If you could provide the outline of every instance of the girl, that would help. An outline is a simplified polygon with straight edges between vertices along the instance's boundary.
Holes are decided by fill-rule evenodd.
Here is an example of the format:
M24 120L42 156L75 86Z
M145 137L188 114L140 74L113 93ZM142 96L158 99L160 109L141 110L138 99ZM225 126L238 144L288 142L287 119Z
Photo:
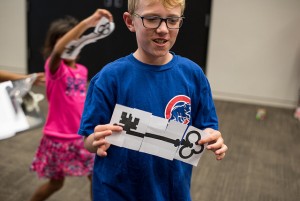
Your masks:
M46 183L37 188L31 199L33 201L45 200L55 192L62 188L66 176L86 176L91 180L94 155L85 150L83 146L83 140L81 136L77 134L83 109L86 93L86 86L88 75L87 68L77 63L76 60L64 59L60 58L66 46L70 41L78 39L87 29L95 27L101 18L105 17L112 21L113 19L111 13L104 9L98 9L89 17L78 23L73 17L67 17L56 21L52 23L48 32L45 43L44 54L47 59L45 64L46 84L46 93L49 106L48 114L43 131L44 134L37 150L30 169L37 172L38 176L49 179Z

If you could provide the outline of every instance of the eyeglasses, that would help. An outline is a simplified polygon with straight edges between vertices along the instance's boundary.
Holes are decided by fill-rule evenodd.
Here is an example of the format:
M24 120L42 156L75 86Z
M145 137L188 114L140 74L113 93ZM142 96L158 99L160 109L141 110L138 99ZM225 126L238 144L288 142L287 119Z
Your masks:
M133 15L138 17L142 19L143 26L146 28L157 29L161 24L163 20L165 22L168 29L178 29L182 26L184 17L171 17L163 18L156 16L141 16L135 13Z

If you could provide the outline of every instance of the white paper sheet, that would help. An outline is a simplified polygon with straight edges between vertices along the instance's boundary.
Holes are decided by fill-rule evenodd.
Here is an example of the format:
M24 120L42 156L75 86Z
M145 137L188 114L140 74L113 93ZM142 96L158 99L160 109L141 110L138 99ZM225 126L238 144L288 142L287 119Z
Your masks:
M132 111L133 109L122 105L116 104L114 111L111 118L110 124L116 124L121 126L125 126L124 125L123 123L120 123L121 119L122 113L125 112L128 114L132 113ZM114 145L121 147L123 147L124 141L125 136L126 132L124 129L121 133L119 131L118 133L114 132L113 131L112 135L108 136L104 139L108 140L106 141Z
M203 131L192 126L189 126L183 138L183 141L176 153L175 158L176 159L192 165L197 166L198 163L201 157L204 152L207 145L208 144L202 145L198 145L197 142L208 135L204 132Z
M167 127L168 121L169 120L160 117L154 116L153 115L149 121L148 128L140 149L140 152L142 152L158 156L163 157L160 147L164 147L167 142L162 141L158 139L156 139L152 137L147 137L147 135L151 135L164 136L165 131Z
M148 119L150 119L152 115L151 113L147 112L137 109L133 109L132 111L132 115L134 119L138 119L139 121L138 125L137 125L136 129L131 129L130 128L131 132L126 132L124 139L124 142L123 147L134 150L138 151L140 148L144 138L144 136L147 130L148 124Z
M13 86L11 81L6 81L8 82L4 82L0 83L0 140L8 138L13 136L18 132L25 130L29 128L29 125L25 115L20 105L15 103L16 111L12 103L9 95L6 89L6 87L11 87Z
M151 113L117 104L113 113L110 123L113 124L117 124L123 127L123 131L118 133L114 133L110 136L106 137L106 140L110 143L115 145L161 157L170 160L176 159L192 165L197 166L198 163L207 145L198 145L197 142L208 135L203 131L192 126L188 126L185 124L180 123L176 121L168 121L168 119L163 118L151 115Z
M85 35L81 37L77 40L72 40L66 47L61 57L65 59L76 59L76 58L80 52L83 47L91 43L93 43L100 39L102 39L108 36L113 32L115 28L115 24L112 22L108 22L110 21L106 18L104 17L99 20L99 21L93 32L89 34Z

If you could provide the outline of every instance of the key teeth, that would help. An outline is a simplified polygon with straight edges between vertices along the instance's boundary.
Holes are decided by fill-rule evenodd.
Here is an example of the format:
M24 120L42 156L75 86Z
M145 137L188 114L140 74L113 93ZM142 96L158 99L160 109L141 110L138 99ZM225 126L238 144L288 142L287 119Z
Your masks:
M134 119L134 121L132 121L133 118L131 113L127 119L127 114L126 112L122 112L121 117L121 119L119 123L120 123L124 124L124 128L126 131L130 131L130 129L136 130L137 128L138 123L139 125L139 119L137 118Z

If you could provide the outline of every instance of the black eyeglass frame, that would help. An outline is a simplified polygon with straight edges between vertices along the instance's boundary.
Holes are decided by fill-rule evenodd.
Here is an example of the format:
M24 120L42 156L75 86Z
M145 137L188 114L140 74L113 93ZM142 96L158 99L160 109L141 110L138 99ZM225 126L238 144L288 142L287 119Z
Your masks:
M164 18L157 16L141 16L139 14L135 13L131 14L138 17L142 20L142 23L145 28L152 29L157 29L161 24L163 20L165 22L168 29L180 29L183 23L183 21L185 18L184 16L178 17L170 17ZM154 17L157 19L160 19L160 21L157 27L153 28L155 27L146 27L144 23L144 19L154 19ZM179 23L179 27L177 28L173 28L168 26L168 20L170 20L171 19L178 19L182 21Z

